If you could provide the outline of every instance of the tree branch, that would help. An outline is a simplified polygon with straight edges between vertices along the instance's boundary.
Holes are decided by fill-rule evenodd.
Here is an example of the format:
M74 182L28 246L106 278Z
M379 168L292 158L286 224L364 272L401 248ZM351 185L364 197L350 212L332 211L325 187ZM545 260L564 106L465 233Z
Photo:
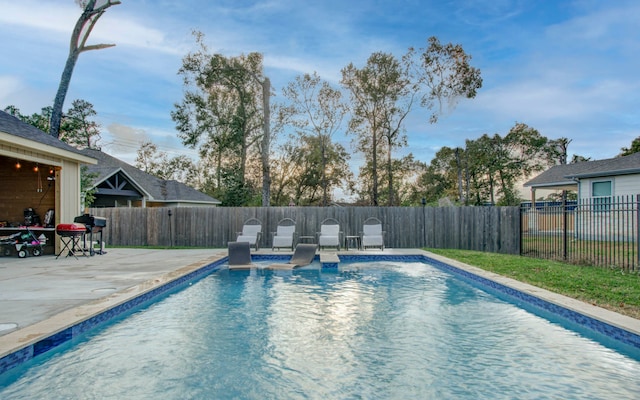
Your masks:
M93 50L97 50L101 49L108 48L116 46L115 44L99 44L95 45L85 46L80 49L80 52Z

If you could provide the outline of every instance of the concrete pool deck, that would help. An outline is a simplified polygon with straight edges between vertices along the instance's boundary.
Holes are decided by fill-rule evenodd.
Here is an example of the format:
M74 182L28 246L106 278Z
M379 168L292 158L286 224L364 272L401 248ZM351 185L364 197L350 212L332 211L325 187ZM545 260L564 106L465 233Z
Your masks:
M0 257L0 358L39 339L60 331L74 324L177 278L223 258L227 255L227 249L166 250L144 249L107 249L107 254L90 257L61 257L57 259L53 256L28 257L23 259L11 257ZM562 306L634 333L640 336L640 321L597 307L430 253L414 249L386 249L382 251L340 251L339 254L354 254L425 255L453 266ZM257 254L279 254L285 256L293 253L285 251L273 252L269 249L262 249Z

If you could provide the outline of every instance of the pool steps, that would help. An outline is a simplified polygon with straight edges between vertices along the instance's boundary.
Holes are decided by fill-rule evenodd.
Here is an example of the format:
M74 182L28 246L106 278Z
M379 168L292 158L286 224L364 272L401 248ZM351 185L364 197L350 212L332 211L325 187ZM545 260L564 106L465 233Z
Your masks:
M337 253L320 252L320 262L323 269L329 268L333 268L337 269L340 261L340 259Z

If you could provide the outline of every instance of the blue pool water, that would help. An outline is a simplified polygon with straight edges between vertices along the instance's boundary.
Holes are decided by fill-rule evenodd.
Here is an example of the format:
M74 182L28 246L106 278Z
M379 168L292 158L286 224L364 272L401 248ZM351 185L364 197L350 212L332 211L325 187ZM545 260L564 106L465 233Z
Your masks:
M420 262L343 263L338 271L323 271L316 265L293 271L219 271L129 316L0 377L0 399L232 399L418 399L499 399L503 398L526 399L633 399L640 393L640 361L617 352L597 342L501 300L440 269Z

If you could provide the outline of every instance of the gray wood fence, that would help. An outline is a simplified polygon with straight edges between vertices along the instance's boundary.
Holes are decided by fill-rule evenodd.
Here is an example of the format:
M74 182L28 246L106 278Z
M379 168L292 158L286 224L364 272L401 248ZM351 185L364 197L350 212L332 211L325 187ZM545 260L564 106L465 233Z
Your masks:
M261 244L262 248L271 246L272 234L281 218L290 218L296 221L296 235L315 235L320 229L321 222L328 217L339 220L343 235L359 235L364 221L370 217L375 217L382 221L385 237L385 248L452 248L511 254L520 254L520 220L518 207L291 207L226 207L202 208L97 208L88 210L91 214L107 218L107 225L103 232L104 240L107 246L134 246L199 247L226 248L229 241L234 241L244 222L253 216L263 223Z

